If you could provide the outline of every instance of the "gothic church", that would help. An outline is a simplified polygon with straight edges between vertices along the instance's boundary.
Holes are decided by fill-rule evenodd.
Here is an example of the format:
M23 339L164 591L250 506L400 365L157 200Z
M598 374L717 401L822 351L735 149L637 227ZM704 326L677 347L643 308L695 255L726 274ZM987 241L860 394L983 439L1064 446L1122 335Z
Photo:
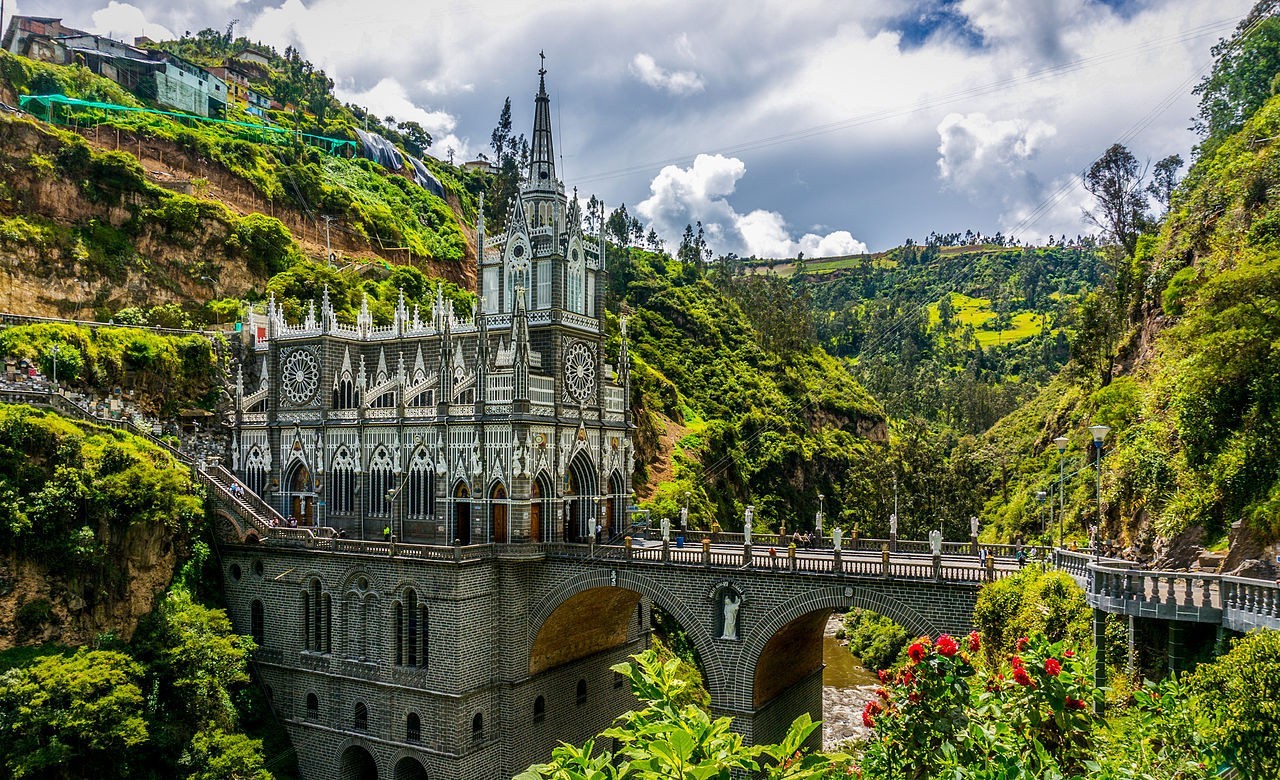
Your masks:
M402 297L390 326L376 327L365 303L353 327L339 323L326 293L299 324L285 321L283 306L272 300L263 314L251 314L247 324L254 354L245 365L257 376L237 375L233 470L246 484L299 526L332 527L353 538L382 538L386 530L405 543L461 544L581 541L602 527L606 535L623 530L631 491L632 449L625 322L617 368L606 363L603 349L606 272L602 237L584 236L577 198L569 200L556 174L545 70L540 69L530 161L504 233L486 238L482 215L478 225L479 305L467 316L458 316L439 291L429 315L407 307Z

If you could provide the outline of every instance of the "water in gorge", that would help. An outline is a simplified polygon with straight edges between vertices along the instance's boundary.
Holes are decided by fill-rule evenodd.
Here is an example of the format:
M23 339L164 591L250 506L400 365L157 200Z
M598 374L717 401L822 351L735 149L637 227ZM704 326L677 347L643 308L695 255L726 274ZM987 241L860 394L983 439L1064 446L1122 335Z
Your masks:
M842 625L843 615L836 612L829 621L824 632L823 660L825 665L823 676L823 749L829 751L837 749L846 740L865 737L870 733L861 723L861 711L866 702L875 697L874 692L879 683L876 674L864 668L835 636L836 632Z

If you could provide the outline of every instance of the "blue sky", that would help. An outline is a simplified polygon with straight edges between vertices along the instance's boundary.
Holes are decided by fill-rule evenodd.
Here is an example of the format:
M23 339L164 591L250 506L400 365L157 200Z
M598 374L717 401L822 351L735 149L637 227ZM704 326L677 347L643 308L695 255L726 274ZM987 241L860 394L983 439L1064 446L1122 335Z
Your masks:
M1080 215L1089 198L1078 186L1078 173L1113 142L1125 142L1140 159L1157 160L1175 151L1187 158L1196 139L1187 129L1196 104L1189 91L1210 64L1209 48L1249 10L1249 0L882 0L859 3L818 0L585 2L568 0L415 3L407 0L111 0L9 0L7 12L61 16L70 24L124 37L219 28L237 19L237 31L281 48L294 44L335 79L340 98L428 126L437 140L434 153L469 159L485 149L503 99L511 95L517 130L530 125L539 51L545 48L557 141L568 185L614 205L624 202L674 243L686 222L703 221L717 250L768 256L818 255L887 248L932 231L998 230L1028 239L1087 232Z

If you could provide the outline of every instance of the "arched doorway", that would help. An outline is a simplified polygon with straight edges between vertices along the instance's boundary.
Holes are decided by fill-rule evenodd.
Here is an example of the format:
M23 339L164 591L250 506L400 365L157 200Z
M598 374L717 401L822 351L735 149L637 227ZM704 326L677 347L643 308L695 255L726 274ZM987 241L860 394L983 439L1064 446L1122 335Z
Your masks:
M316 495L309 468L299 459L292 466L286 479L286 490L284 494L284 512L289 519L296 519L299 526L309 526L314 524Z
M378 772L376 763L372 755L363 747L356 745L351 745L341 755L339 777L343 780L377 780Z
M508 534L508 508L506 487L500 482L495 482L490 491L489 495L490 513L492 521L492 536L491 541L495 543L505 543L510 542Z
M427 780L428 776L422 764L415 758L409 756L405 756L398 761L395 766L394 775L395 780Z
M542 502L543 492L540 478L534 480L531 485L529 514L530 520L530 540L536 542L541 541L542 511Z
M471 544L471 514L470 489L466 483L460 481L455 487L453 492L454 504L454 539L464 545Z
M589 536L594 534L597 517L598 484L594 467L586 453L580 450L570 463L567 475L567 489L565 497L564 540L582 542Z

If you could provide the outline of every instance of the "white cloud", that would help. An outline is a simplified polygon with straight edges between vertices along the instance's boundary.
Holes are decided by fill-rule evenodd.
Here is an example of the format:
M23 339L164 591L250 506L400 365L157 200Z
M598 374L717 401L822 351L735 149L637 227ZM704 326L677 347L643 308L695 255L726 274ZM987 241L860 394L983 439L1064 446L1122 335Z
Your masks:
M130 4L112 0L107 6L94 12L91 17L92 21L91 31L131 43L136 36L146 36L156 40L172 39L178 36L162 25L149 22L142 10Z
M631 72L644 83L656 89L660 89L674 95L686 95L703 91L705 86L703 80L695 71L671 71L659 66L651 55L642 52L635 55L631 63Z
M802 251L808 256L828 256L866 252L866 244L857 240L847 231L835 231L825 235L807 233L798 240L792 239L782 214L760 208L741 215L728 201L747 169L740 159L718 155L699 154L688 169L673 165L665 166L650 184L650 197L637 205L637 212L648 220L669 245L678 244L685 225L701 221L709 245L716 251L777 258L791 257Z
M948 114L937 126L939 140L937 164L940 178L951 187L978 196L990 195L992 190L1005 188L1012 182L1024 180L1028 174L1026 165L1038 152L1042 144L1057 133L1052 125L1038 120L1030 121L1017 119L993 120L982 112L964 115L956 113Z
M345 101L366 107L379 117L393 116L398 122L415 121L434 137L430 152L437 157L446 156L451 149L458 160L465 159L468 153L467 142L452 134L457 125L457 118L444 111L430 111L419 106L410 100L403 85L393 78L387 76L371 88L362 92L348 92L340 90L340 97Z

